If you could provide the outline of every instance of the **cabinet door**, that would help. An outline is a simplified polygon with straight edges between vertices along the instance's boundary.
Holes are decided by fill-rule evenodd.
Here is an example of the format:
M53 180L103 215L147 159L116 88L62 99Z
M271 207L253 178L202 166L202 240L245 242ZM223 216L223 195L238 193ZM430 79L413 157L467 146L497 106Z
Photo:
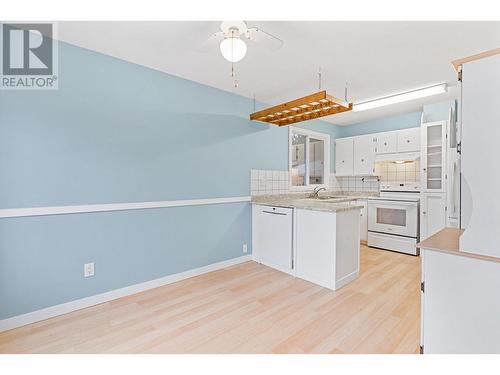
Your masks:
M336 159L336 176L349 176L353 175L353 138L341 138L336 140L336 147L335 151Z
M462 102L460 107L462 111L461 153L460 157L462 182L461 195L461 226L466 229L460 239L460 248L467 251L471 251L478 254L500 257L500 249L496 235L500 226L500 201L497 197L500 190L500 173L498 173L498 157L499 151L498 142L500 138L500 54L463 64L462 69Z
M421 194L420 205L421 205L420 209L421 213L420 218L420 241L421 241L435 234L446 226L446 194L442 193L425 193Z
M377 144L376 149L377 154L392 153L397 152L397 132L387 132L383 133L380 133L376 135L377 140Z
M416 128L405 129L398 131L397 136L398 134L397 146L398 152L416 152L420 151L420 127Z
M497 296L500 283L500 263L475 259L424 249L423 254L422 272L424 276L423 311L422 317L423 327L423 348L425 354L500 354L500 300Z
M373 175L375 172L375 165L374 167L375 155L376 142L373 135L365 135L363 136L355 137L353 143L354 152L354 156L353 169L354 175Z
M438 122L422 123L421 132L421 191L430 193L435 192L445 192L446 148L447 121L440 121Z
M256 258L259 262L263 264L281 271L290 273L293 267L293 249L292 245L293 227L293 209L269 206L254 205L253 210L253 246Z
M336 223L337 215L326 212L302 209L297 209L297 263L296 276L329 289L335 289L335 273L337 265L336 258Z
M367 201L365 200L357 200L356 203L358 205L363 205L363 207L360 211L360 240L363 241L367 241L368 222L367 217Z

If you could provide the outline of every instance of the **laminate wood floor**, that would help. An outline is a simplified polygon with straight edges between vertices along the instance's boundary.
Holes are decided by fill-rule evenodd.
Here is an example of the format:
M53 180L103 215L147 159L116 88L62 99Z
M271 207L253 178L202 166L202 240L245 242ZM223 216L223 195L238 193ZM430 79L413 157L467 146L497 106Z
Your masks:
M334 292L253 262L248 262L75 312L5 332L0 334L0 353L418 353L420 328L420 258L361 246L361 275L356 281Z

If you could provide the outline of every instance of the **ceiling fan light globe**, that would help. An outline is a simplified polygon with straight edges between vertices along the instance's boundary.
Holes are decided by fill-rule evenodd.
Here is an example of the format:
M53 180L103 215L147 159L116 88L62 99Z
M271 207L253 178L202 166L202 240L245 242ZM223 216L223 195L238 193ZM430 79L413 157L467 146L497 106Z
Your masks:
M220 44L220 50L222 54L225 59L231 62L237 62L243 59L246 54L247 50L247 46L245 42L239 38L234 37L230 37L223 40Z

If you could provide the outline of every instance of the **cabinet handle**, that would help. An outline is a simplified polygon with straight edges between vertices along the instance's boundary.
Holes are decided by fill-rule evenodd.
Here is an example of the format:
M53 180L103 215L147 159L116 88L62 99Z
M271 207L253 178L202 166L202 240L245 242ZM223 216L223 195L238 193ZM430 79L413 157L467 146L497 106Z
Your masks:
M410 143L410 140L408 139L405 141L408 143Z
M384 146L387 146L387 142L384 142Z
M423 168L424 173L426 170L426 168Z
M427 214L426 211L423 211L422 214L426 215Z
M361 162L364 162L364 159L361 159Z
M262 211L262 213L277 215L287 216L286 215L288 214L284 213L277 212L267 211Z

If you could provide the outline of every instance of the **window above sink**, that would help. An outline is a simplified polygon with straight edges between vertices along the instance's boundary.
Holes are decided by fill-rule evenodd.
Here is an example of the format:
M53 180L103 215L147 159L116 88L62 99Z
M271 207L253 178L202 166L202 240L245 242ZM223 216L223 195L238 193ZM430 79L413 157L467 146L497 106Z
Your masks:
M328 187L330 171L329 160L330 162L330 135L295 127L289 127L289 158L290 190L310 190L316 187Z

